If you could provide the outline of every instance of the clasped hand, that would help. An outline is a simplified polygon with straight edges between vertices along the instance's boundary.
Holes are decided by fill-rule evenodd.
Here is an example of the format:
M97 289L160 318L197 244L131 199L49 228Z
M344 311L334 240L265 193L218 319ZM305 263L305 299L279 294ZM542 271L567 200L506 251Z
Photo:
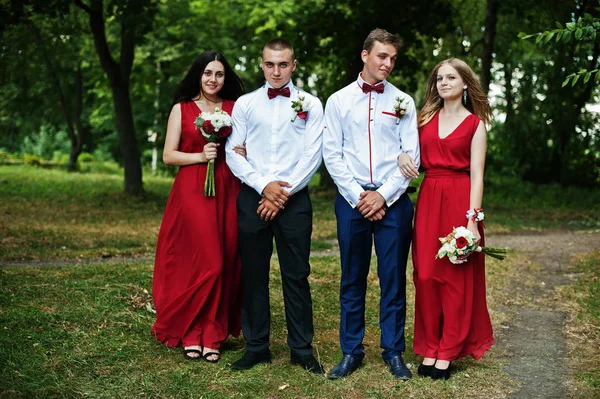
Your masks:
M292 187L289 183L282 181L276 181L268 183L263 190L264 197L259 201L259 206L257 210L257 213L262 220L267 221L273 220L280 210L284 209L284 207L289 199L290 195L283 187Z
M360 213L367 219L372 222L381 220L385 214L385 200L382 195L375 191L365 191L360 194L359 201L357 207Z

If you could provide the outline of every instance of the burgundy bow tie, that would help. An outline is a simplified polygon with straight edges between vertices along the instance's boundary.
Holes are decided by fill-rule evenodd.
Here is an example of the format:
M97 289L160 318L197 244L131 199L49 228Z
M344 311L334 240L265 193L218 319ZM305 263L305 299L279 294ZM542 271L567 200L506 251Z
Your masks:
M269 99L272 99L280 95L286 97L290 97L290 90L287 86L283 88L278 90L273 88L268 88L268 95Z
M374 91L381 94L382 93L384 92L384 84L382 83L380 83L376 85L371 85L365 82L362 86L362 91L365 93L369 93L370 91Z

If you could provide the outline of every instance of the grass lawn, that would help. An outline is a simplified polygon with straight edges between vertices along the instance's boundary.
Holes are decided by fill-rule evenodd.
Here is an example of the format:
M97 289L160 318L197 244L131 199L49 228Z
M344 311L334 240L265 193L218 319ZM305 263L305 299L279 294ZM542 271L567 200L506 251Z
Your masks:
M380 356L378 320L378 281L373 269L369 277L365 366L344 381L332 381L308 373L289 363L280 279L276 260L272 262L271 286L273 363L244 372L232 372L227 365L243 354L243 339L228 339L220 364L184 361L181 351L164 348L149 335L154 318L151 308L152 257L164 207L172 182L171 178L145 177L146 195L137 199L122 195L122 176L113 174L75 174L26 166L0 166L0 391L0 397L124 397L271 398L380 398L395 397L418 398L503 398L517 387L503 371L503 359L493 350L478 363L468 359L455 363L457 371L448 382L417 378L401 383L387 372ZM503 179L488 181L485 201L488 230L493 233L569 226L598 228L600 193L559 189L554 186L538 187ZM311 289L313 294L316 352L328 370L335 365L341 356L338 343L339 305L339 257L329 256L312 259ZM599 298L599 256L582 260L582 282L568 294L581 317L578 326L588 325L597 346L600 304L587 298ZM496 330L505 316L498 309L510 305L510 280L522 266L522 258L515 253L502 263L488 258L488 302ZM328 251L335 237L334 192L316 192L312 195L314 210L313 251ZM404 356L415 374L418 360L411 351L414 293L409 262L408 273L407 351ZM588 372L575 375L589 385L598 384L597 365Z
M153 257L158 232L164 209L172 183L172 178L147 176L144 180L146 194L140 198L126 196L122 192L123 177L118 174L89 173L82 174L25 166L0 166L0 261L66 260L132 257ZM569 189L564 190L554 185L538 187L531 184L502 178L493 178L487 182L484 203L487 217L486 224L491 232L504 232L568 226L600 228L600 192ZM333 204L336 194L328 191L312 192L314 212L313 251L326 251L335 244L335 217L333 213Z
M579 260L572 270L580 275L576 285L561 288L562 294L570 305L570 310L567 321L567 333L573 338L570 342L569 348L572 358L577 359L577 366L573 373L580 392L577 396L582 398L595 397L600 391L600 254L597 247L595 252Z
M315 376L289 363L281 287L278 269L274 260L271 279L272 329L271 344L274 360L270 366L259 366L247 372L233 372L226 366L243 354L243 342L240 338L228 340L221 362L216 365L185 361L180 350L169 349L157 343L149 333L155 315L149 311L152 265L148 262L123 263L53 267L0 267L2 286L0 293L0 381L1 397L111 397L296 398L300 397L333 398L436 397L440 398L495 397L515 386L502 371L502 364L489 355L479 362L465 360L457 363L458 372L447 382L416 378L406 383L399 382L387 372L380 356L378 321L378 292L376 275L372 272L369 278L365 367L344 381L330 381L322 376ZM312 260L313 273L311 277L316 331L314 343L319 357L329 370L341 357L338 343L339 306L338 301L339 267L337 257L324 257ZM411 347L413 288L409 282L407 346ZM417 360L410 349L406 351L405 360L416 370Z

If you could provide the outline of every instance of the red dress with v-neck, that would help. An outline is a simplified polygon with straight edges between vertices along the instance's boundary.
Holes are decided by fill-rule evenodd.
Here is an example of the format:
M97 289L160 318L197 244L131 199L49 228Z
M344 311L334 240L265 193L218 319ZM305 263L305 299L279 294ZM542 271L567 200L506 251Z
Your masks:
M419 132L421 153L421 164L425 171L425 176L420 188L416 206L412 253L414 267L413 278L416 290L415 307L414 339L413 343L415 353L422 356L444 360L456 360L470 355L478 360L493 344L492 328L486 302L485 269L484 255L480 253L471 255L466 263L454 265L447 258L435 259L440 243L438 238L447 236L454 227L467 225L466 213L470 206L470 178L469 174L471 141L480 122L475 114L468 115L453 132L444 138L439 138L439 110L428 124L422 127ZM481 241L483 246L483 231L480 227Z
M169 347L201 345L217 350L229 334L239 336L241 324L241 267L238 250L236 201L241 182L232 174L225 161L225 144L221 143L214 167L215 186L216 196L210 197L204 196L203 191L207 168L207 163L196 164L180 167L172 187L158 236L154 269L152 292L157 314L156 321L152 328L152 334L161 342ZM195 102L182 102L181 107L181 134L179 151L193 153L202 152L206 141L193 122L201 112ZM235 103L224 100L221 108L230 114Z

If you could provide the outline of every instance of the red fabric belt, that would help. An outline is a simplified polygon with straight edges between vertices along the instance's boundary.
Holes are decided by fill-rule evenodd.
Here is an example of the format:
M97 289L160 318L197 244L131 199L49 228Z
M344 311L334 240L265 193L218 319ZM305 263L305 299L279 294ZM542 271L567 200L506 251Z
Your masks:
M425 171L425 178L435 178L439 177L452 178L462 178L466 176L470 176L469 171L463 170L457 170L441 168L430 168Z

